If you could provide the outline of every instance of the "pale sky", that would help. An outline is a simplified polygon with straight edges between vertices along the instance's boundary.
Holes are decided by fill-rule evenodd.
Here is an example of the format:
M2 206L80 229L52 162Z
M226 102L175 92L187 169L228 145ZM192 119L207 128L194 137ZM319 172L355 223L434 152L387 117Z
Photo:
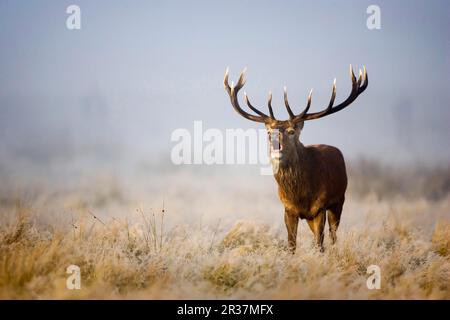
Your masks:
M240 70L247 66L247 91L253 103L265 111L267 92L273 90L275 114L287 117L282 101L283 85L288 86L291 106L298 112L304 107L310 89L314 88L312 110L316 111L325 107L330 97L332 81L337 78L337 103L346 98L350 90L349 63L356 69L366 65L370 81L368 89L348 109L327 118L306 123L302 139L304 143L324 143L338 146L348 158L367 157L399 162L449 163L450 115L450 1L137 1L2 1L0 6L0 153L34 161L48 161L86 153L114 155L116 151L127 157L167 157L173 144L170 140L170 133L177 128L193 129L193 120L202 120L205 128L256 128L260 126L241 117L233 110L222 85L224 71L229 65L231 78L236 80ZM81 30L70 31L66 27L66 7L75 3L81 7ZM366 9L373 3L381 8L381 30L368 30Z

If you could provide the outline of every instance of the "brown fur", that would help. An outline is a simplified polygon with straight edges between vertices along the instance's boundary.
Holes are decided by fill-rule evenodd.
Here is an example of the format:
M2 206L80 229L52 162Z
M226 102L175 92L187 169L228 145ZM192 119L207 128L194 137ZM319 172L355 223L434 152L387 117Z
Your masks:
M330 234L333 244L336 240L336 231L339 223L347 185L347 177L344 159L340 150L332 146L324 145L318 145L304 146L299 139L300 134L303 124L283 123L285 124L274 123L266 125L269 134L273 135L274 128L279 132L278 139L269 138L272 152L275 139L282 146L281 159L271 159L275 169L274 175L279 187L279 197L285 208L285 220L288 233L288 240L290 249L295 252L298 219L306 219L315 236L317 245L323 250L323 236L326 217L325 214L328 210L328 219L330 227Z

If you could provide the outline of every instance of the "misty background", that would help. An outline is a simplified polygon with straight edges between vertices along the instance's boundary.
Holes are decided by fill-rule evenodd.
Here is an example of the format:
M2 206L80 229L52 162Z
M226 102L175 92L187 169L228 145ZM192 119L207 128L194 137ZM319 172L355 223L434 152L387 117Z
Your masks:
M449 140L450 98L449 88L450 68L450 3L446 1L120 1L0 1L0 160L2 171L11 172L28 168L33 170L56 166L62 174L75 163L83 170L98 166L129 167L145 164L151 167L170 163L171 133L179 127L193 131L194 120L203 120L203 128L258 128L262 126L242 118L232 108L222 83L225 67L230 66L230 79L236 80L242 68L248 67L246 90L253 103L266 113L267 91L273 90L274 113L280 118L288 118L281 98L285 84L288 88L291 105L297 113L304 108L309 90L314 87L312 110L317 111L326 107L330 97L333 79L337 78L337 103L346 98L352 88L347 66L352 64L356 73L365 64L369 77L369 87L348 109L326 118L306 123L301 137L304 144L325 143L339 147L347 159L367 158L394 164L448 165L450 158ZM81 7L81 30L68 30L66 9L71 3ZM381 10L381 30L369 30L366 25L367 6L377 4Z

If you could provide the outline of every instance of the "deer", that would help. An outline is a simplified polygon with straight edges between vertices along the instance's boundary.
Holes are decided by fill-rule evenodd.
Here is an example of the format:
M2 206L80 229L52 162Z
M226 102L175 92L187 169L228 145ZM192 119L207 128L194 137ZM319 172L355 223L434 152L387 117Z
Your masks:
M296 250L297 240L297 234L299 219L306 220L314 236L314 244L323 253L324 229L328 217L329 233L332 245L337 242L337 231L340 221L344 203L347 186L347 177L345 161L342 152L337 148L326 144L303 145L300 140L300 135L306 121L318 119L336 113L351 105L368 86L368 76L364 66L357 79L350 64L350 75L352 83L351 91L348 97L338 105L334 105L336 94L336 79L334 79L331 97L327 107L319 112L309 113L313 89L309 93L306 106L299 114L295 115L290 106L286 87L284 87L284 103L289 116L289 120L279 120L275 118L272 106L272 95L270 91L267 103L269 114L264 113L252 105L245 91L244 100L253 114L243 110L238 102L238 93L245 83L246 67L241 73L236 84L229 84L229 68L225 71L224 86L230 98L231 104L235 111L246 119L264 124L267 129L270 159L275 179L278 185L278 195L284 207L284 219L287 231L288 241L288 249L294 254Z

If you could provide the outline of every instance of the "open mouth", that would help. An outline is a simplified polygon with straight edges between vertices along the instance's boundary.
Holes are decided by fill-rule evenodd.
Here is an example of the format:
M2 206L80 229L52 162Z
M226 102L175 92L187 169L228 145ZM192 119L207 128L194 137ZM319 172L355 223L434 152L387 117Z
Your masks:
M271 156L273 158L281 158L282 154L283 147L281 143L276 142L272 145Z
M283 150L283 146L281 142L278 140L276 140L272 142L272 150L277 151L279 151Z

